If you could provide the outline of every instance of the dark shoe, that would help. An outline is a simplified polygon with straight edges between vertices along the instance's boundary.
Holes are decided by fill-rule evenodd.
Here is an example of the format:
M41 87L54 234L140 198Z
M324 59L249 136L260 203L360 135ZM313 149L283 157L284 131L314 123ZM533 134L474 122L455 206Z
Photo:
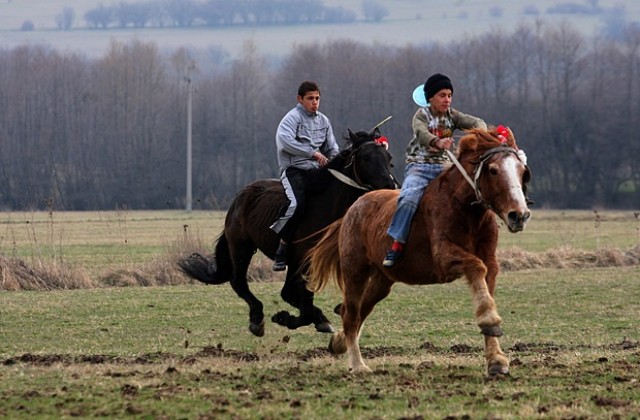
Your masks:
M284 271L286 268L287 246L288 245L281 242L275 255L274 262L272 269L274 271Z
M401 251L389 250L386 255L385 259L383 261L383 266L389 268L393 267L400 258L402 254L402 252Z

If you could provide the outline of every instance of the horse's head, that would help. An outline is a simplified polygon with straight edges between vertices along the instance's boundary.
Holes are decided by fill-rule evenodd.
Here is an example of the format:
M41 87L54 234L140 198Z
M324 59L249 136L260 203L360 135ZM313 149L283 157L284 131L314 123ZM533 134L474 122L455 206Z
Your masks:
M458 151L459 158L467 173L471 175L472 186L475 190L477 202L494 211L506 224L510 232L523 231L531 215L524 192L525 184L529 181L531 176L528 168L519 156L514 137L512 131L499 126L500 130L494 129L488 131L474 130L460 140Z
M378 131L370 133L362 131L354 133L349 129L349 137L346 139L348 143L348 147L339 154L337 158L332 161L330 165L331 169L337 170L352 180L363 189L367 190L386 189L396 189L396 183L392 173L391 155L387 149L386 138L380 136Z

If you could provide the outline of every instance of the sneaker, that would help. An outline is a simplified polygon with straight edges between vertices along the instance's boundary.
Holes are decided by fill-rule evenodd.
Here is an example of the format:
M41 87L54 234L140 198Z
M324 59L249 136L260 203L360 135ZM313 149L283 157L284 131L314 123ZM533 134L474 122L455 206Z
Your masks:
M276 259L274 262L274 264L272 266L272 270L275 271L284 271L286 268L286 262L284 261L280 261Z
M286 267L287 245L282 243L281 242L275 255L274 262L272 269L274 271L285 271Z
M396 262L400 259L401 255L401 251L389 250L387 253L385 258L382 263L384 267L390 268L394 266Z

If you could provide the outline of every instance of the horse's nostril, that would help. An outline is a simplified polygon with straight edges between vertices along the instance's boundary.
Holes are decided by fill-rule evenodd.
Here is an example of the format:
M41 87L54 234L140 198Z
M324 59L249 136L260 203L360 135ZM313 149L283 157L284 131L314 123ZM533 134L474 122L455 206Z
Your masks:
M525 211L527 212L522 213L515 211L510 211L507 216L509 221L515 225L524 225L529 219L531 215L530 211Z

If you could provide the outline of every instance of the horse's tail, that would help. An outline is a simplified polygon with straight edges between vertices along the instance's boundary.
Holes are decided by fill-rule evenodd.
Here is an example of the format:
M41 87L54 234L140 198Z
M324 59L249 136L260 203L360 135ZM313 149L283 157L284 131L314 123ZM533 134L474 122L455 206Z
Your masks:
M337 283L342 290L342 274L339 262L339 249L338 244L339 236L339 232L342 225L342 219L339 219L328 226L326 231L322 238L309 252L307 256L309 263L309 268L307 282L307 288L313 292L321 292L332 277Z
M215 256L204 256L197 252L192 254L188 257L178 261L178 265L182 272L198 281L208 284L222 284L231 280L232 270L232 266L227 239L224 232L218 238L215 249Z

